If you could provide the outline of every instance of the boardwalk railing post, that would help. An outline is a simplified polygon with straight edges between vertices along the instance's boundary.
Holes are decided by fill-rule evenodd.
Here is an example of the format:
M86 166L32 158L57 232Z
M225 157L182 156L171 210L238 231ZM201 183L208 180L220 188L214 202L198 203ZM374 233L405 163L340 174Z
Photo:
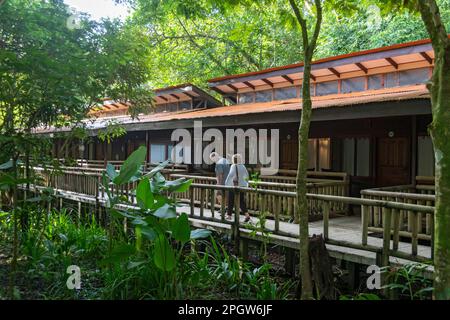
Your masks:
M240 192L238 188L235 188L233 192L234 192L234 204L235 212L233 229L234 229L233 235L234 239L235 248L237 252L237 255L239 255L240 234L240 226L239 228L240 220Z
M368 233L369 217L368 206L364 205L362 205L361 208L362 212L361 217L362 215L362 245L367 245L368 241Z
M391 219L392 209L390 208L383 208L384 220L384 224L383 241L382 262L382 266L388 266L389 264L390 245L391 233Z
M329 236L329 220L330 208L330 204L328 201L324 201L323 204L323 225L324 239L327 240L328 240Z
M189 190L190 204L190 215L193 216L194 216L194 188L191 186Z

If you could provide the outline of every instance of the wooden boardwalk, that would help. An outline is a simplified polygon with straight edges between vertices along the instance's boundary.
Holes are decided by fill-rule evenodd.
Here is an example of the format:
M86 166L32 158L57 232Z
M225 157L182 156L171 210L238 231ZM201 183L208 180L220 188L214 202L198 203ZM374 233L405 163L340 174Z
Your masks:
M331 257L340 260L363 265L368 265L377 264L377 257L376 253L368 250L354 249L350 244L361 245L362 240L361 219L359 216L344 216L333 218L329 220L329 232L328 239L331 241L335 240L348 243L351 247L327 243L326 245ZM212 216L210 208L204 208L202 218L200 207L195 207L191 216L191 206L182 203L177 209L178 213L186 213L194 227L205 228L215 230L219 232L231 232L233 226L231 221L220 221L220 211L216 209L214 216L216 220L212 221ZM284 235L276 234L270 234L268 241L269 243L292 249L298 249L299 245L299 225L294 223L279 221L279 230ZM81 203L104 206L106 201L102 198L97 201L95 197L84 194L67 191L59 189L58 191L60 199L65 199ZM240 217L240 230L239 235L241 239L245 239L257 241L263 241L261 233L255 233L245 224L243 214ZM323 234L323 220L309 223L309 232L311 236L315 235ZM431 260L431 246L418 245L418 255ZM368 245L383 248L383 239L376 237L368 236ZM406 254L411 252L411 243L400 241L398 251ZM412 261L390 256L389 259L391 265L403 265ZM269 232L275 230L275 221L267 218L265 227ZM250 222L254 225L258 221L258 217L252 217ZM431 266L428 271L433 271ZM36 189L42 189L42 187L36 187Z
M335 240L340 240L360 245L362 236L361 227L361 218L358 216L343 216L330 219L329 224L329 238ZM366 265L376 264L376 254L372 252L328 244L326 245L330 255L334 258L355 263ZM280 221L279 229L290 236L270 235L271 243L295 249L299 246L298 235L299 237L299 224L284 222ZM232 225L213 221L202 220L200 216L200 208L194 207L194 216L191 220L194 226L218 230L230 230ZM323 221L309 222L309 232L311 236L315 235L323 234ZM244 217L242 214L240 218L241 232L241 236L250 239L256 239L250 233L251 231L245 227ZM431 259L431 246L418 245L418 254ZM379 247L383 247L383 239L376 237L369 236L367 244ZM411 252L411 243L403 242L399 242L399 251L407 253ZM402 265L411 262L406 260L394 257L390 257L390 261L392 265ZM274 230L274 220L267 219L265 227L269 230ZM178 208L179 213L184 212L189 215L190 211L189 205ZM211 213L209 209L204 209L204 218L211 218ZM254 224L258 221L257 217L252 217L250 222Z

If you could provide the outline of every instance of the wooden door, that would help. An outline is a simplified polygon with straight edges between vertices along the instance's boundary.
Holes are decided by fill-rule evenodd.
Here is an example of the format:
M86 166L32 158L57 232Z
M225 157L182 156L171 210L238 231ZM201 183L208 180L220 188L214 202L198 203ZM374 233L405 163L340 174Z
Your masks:
M388 186L409 184L411 180L410 177L410 167L411 163L410 158L410 143L409 138L403 137L396 138L380 138L378 141L377 164L377 186Z
M297 169L298 149L298 142L295 140L283 140L281 143L281 152L280 167L283 169L290 169L295 170Z

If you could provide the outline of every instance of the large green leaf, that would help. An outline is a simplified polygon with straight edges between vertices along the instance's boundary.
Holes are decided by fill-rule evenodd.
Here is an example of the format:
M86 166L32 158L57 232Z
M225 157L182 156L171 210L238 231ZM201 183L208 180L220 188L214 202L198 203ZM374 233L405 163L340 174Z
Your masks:
M145 160L147 151L146 147L142 146L135 151L130 155L121 167L119 175L113 179L114 184L120 185L126 183L128 183L133 176L137 175L140 168L142 164Z
M167 204L165 204L157 209L153 214L154 215L160 218L165 219L175 218L176 216L176 211L174 207L166 203Z
M176 221L173 226L172 232L172 236L174 239L183 243L189 241L191 233L190 232L190 226L189 222L188 217L185 213L182 213L176 220Z
M150 171L150 172L145 175L146 177L151 178L158 173L168 165L169 161L170 160L166 160L166 161L161 163Z
M153 194L151 191L150 186L150 182L148 178L143 178L139 183L136 190L136 196L139 207L143 209L151 209L153 205L154 201Z
M197 229L192 231L191 230L190 237L192 239L198 239L207 238L211 235L211 231L206 229Z
M110 255L101 261L100 263L104 265L106 264L113 263L118 263L128 259L131 255L135 253L135 248L133 245L127 244L120 244L113 248Z
M168 241L164 235L160 234L155 240L154 261L156 266L160 269L164 271L171 271L175 266L175 254L173 248L169 245Z
M0 165L0 170L5 170L9 169L13 167L13 160L11 160L7 161L7 162Z
M167 182L166 186L168 187L168 191L173 192L184 192L188 190L192 182L192 179L186 180L185 178L181 178L176 180Z
M110 180L114 180L117 176L118 174L115 169L113 165L110 163L108 163L106 167L106 172L107 174L110 179Z

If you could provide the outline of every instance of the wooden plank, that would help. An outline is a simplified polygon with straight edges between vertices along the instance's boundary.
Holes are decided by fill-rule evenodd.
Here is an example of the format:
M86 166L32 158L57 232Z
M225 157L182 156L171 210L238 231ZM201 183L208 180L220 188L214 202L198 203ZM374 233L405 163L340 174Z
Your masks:
M382 260L382 266L388 266L389 264L390 245L391 231L391 218L392 210L388 208L383 208L384 223L383 228L383 239Z
M369 207L365 205L363 205L361 206L362 216L361 214L362 218L362 243L363 245L367 245L368 241L368 236L369 216Z
M330 207L330 203L326 201L324 201L323 204L323 223L324 239L327 240L328 240L329 236L329 221Z
M400 219L401 215L400 214L400 210L396 209L392 209L392 213L394 222L393 227L393 249L394 251L398 250L399 241L400 227Z

